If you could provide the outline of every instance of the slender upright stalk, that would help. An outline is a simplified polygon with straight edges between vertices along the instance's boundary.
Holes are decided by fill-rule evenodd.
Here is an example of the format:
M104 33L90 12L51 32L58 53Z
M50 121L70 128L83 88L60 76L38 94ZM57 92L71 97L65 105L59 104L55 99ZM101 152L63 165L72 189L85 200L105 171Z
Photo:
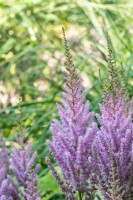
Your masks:
M82 194L79 190L79 200L82 200Z

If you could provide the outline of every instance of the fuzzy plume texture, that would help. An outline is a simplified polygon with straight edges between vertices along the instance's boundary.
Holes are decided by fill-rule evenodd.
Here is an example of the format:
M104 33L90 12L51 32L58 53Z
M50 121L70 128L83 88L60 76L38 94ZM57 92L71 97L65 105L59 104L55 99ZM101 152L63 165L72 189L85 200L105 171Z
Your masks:
M6 141L4 138L2 141L2 148L0 154L0 199L3 199L10 200L14 198L14 199L18 199L19 200L18 191L18 189L9 174L10 174L10 169L9 171L10 163L8 155L8 152L6 146Z
M24 193L23 191L22 196L24 196L26 200L40 200L39 194L38 191L37 174L39 170L40 166L39 164L36 165L34 169L33 170L33 165L35 161L37 155L36 152L31 156L31 152L32 146L29 142L25 144L23 135L21 135L21 136L17 138L17 143L19 144L20 148L13 147L12 152L11 162L14 174L20 186L24 188ZM31 175L31 171L32 169L32 173ZM32 174L32 179L31 177Z
M101 111L102 111L102 115L96 115L101 125L100 130L97 137L95 141L94 150L94 160L97 165L97 173L96 173L98 180L99 184L104 195L105 199L132 199L133 197L133 128L132 117L131 112L127 110L127 104L119 95L118 100L114 105L113 98L110 95L110 103L109 105L104 102L100 107Z
M29 142L24 142L24 135L25 131L23 127L22 121L19 120L19 124L18 124L21 134L17 138L16 142L17 144L16 145L12 144L12 148L11 159L8 155L8 153L6 145L6 141L7 140L3 139L2 146L0 154L0 200L41 200L40 195L39 197L38 187L37 174L41 165L38 164L34 167L37 154L36 153L32 154L32 144ZM13 173L9 170L12 169L13 172L17 183L15 184L13 180L10 175ZM21 116L20 119L22 118Z
M2 148L0 154L0 183L2 183L2 182L6 177L7 179L7 174L9 174L9 161L7 149L5 144L5 140L3 138L2 144Z
M0 200L19 200L23 199L28 200L41 200L38 190L37 174L39 170L40 166L36 165L34 169L33 164L34 164L36 157L36 153L34 153L31 157L31 150L32 146L31 143L24 143L24 138L22 134L21 136L17 138L17 145L21 146L19 147L21 148L16 148L14 145L12 151L11 159L9 160L8 152L5 144L7 140L3 139L1 152L0 153ZM15 176L18 182L18 184L16 185L10 175L10 167L12 167ZM24 191L22 192L18 189L22 188L23 186Z
M41 200L40 195L39 197L38 186L37 175L37 171L35 172L36 171L30 168L29 169L28 178L26 182L26 188L24 192L25 193L23 193L26 198L26 200Z
M81 80L77 76L77 74L72 62L67 43L64 31L63 29L67 57L66 64L66 82L63 86L64 91L62 94L63 99L62 101L62 105L58 104L57 105L59 112L61 123L55 119L51 125L52 138L52 142L48 140L47 143L56 161L59 165L61 169L64 178L62 180L59 176L57 172L53 166L49 158L46 158L46 161L48 164L59 185L66 194L67 199L72 200L76 199L74 193L77 192L79 193L79 198L82 199L83 194L86 194L86 200L90 197L92 187L90 190L88 184L88 180L91 176L92 172L91 163L91 147L95 137L95 133L97 132L97 127L93 120L94 116L94 112L89 112L89 102L85 101L85 97L86 91L82 92Z
M133 138L132 107L126 99L123 90L122 86L118 82L118 78L114 60L112 54L111 49L109 52L109 60L110 64L109 73L110 77L109 78L109 90L105 85L104 90L105 94L104 95L102 104L100 105L101 115L97 114L97 118L100 123L100 129L97 134L93 148L93 160L95 171L96 178L98 182L99 187L102 192L104 197L108 200L129 200L133 199Z

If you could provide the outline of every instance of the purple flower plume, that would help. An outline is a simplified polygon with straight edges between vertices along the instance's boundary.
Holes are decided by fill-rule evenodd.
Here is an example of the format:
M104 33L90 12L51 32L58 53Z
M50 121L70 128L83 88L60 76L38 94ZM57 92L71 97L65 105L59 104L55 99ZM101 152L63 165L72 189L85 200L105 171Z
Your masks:
M124 190L123 198L128 200L128 195L133 195L132 187L133 181L133 126L131 112L127 110L126 102L119 96L117 102L114 106L112 100L114 98L110 97L110 105L103 103L100 107L102 114L101 116L97 115L97 117L101 125L101 127L95 142L94 149L94 159L97 164L97 175L100 186L103 192L105 197L109 191L107 190L114 190L118 188L118 193ZM120 189L121 187L121 191L119 191Z
M91 178L92 171L91 164L91 149L95 136L96 131L97 133L97 127L93 120L94 116L94 112L89 112L89 102L85 100L86 91L82 92L82 88L80 79L77 76L76 70L74 69L73 65L69 51L64 31L63 30L64 35L66 50L67 57L66 64L66 82L63 86L64 91L62 94L63 99L62 101L62 105L58 104L57 105L61 122L55 119L51 125L52 138L52 142L48 140L47 143L56 161L59 165L61 169L63 175L63 179L61 179L48 158L46 160L52 172L59 184L63 191L67 193L67 199L76 199L74 194L76 191L79 195L80 200L84 194L89 194L88 190L91 188L88 183L88 179Z
M31 152L32 148L32 144L29 142L25 143L24 140L24 136L25 130L23 126L22 113L21 114L20 104L19 107L20 116L18 119L18 126L21 134L17 138L17 142L16 147L13 143L12 148L11 159L8 155L8 151L6 145L6 140L2 138L2 147L0 153L0 200L41 200L40 196L39 195L38 187L37 174L40 168L39 164L35 165L35 161L37 156L36 152L32 154ZM15 177L14 176L15 180L14 182L11 176L12 173Z
M29 168L28 177L26 183L26 187L24 188L26 188L24 192L23 193L24 197L25 195L26 200L41 200L40 196L39 195L38 188L37 173L38 169L37 168L34 170L31 168Z
M19 143L20 148L15 148L17 147L13 146L12 153L11 162L14 174L15 175L20 187L23 187L24 189L23 195L26 199L27 200L40 200L38 190L37 178L37 174L39 170L40 167L39 164L34 167L36 168L33 168L33 165L35 161L37 155L35 152L32 156L31 153L32 146L29 142L25 144L23 135L21 135L17 140L18 145ZM32 175L30 172L32 169Z
M0 154L0 184L6 177L7 179L7 175L9 174L9 165L10 165L9 161L8 152L6 146L6 141L4 138L2 141L2 148Z
M8 198L4 195L3 194L0 198L2 200L13 200L13 198L11 197Z
M10 174L10 172L9 168L10 164L9 160L8 153L5 142L7 141L4 139L3 138L2 145L2 149L0 153L0 199L3 199L4 200L4 198L8 200L14 199L13 198L18 200L20 199L19 196L18 188L17 187L12 179L9 174Z
M106 90L106 87L104 87L105 91L105 96L104 96L102 104L100 105L101 115L97 115L97 119L99 120L101 126L94 143L93 148L93 166L96 171L95 172L99 187L102 192L105 199L110 200L129 200L133 199L133 130L132 115L132 111L130 107L128 102L124 96L122 86L118 83L118 79L116 70L114 65L114 61L112 59L112 53L110 52L109 56L111 65L109 70L110 76L109 78L110 90ZM119 87L121 89L118 91Z

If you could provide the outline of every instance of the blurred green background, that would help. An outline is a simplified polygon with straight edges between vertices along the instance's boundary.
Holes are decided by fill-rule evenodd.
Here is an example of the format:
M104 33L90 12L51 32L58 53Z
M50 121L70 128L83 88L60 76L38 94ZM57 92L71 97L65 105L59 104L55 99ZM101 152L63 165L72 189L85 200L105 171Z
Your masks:
M19 97L22 97L21 107L24 119L24 123L27 129L26 138L33 134L33 150L38 151L38 160L41 164L41 168L39 176L40 188L43 189L42 196L44 200L61 199L65 199L62 195L50 173L44 160L45 156L50 154L45 142L47 138L51 138L51 134L49 128L51 121L54 117L58 117L58 113L56 107L56 102L60 101L61 86L64 80L64 62L65 58L64 53L64 45L62 39L62 26L66 28L66 33L73 58L76 68L82 79L83 86L88 89L87 98L91 103L91 110L98 112L98 104L100 103L102 94L99 78L99 68L104 78L106 77L107 65L107 43L105 35L107 30L110 36L116 55L116 59L119 67L123 63L126 77L126 81L130 95L133 96L133 44L132 40L133 34L133 0L127 0L123 1L119 0L91 0L22 0L0 0L0 121L0 129L4 136L13 139L16 133L16 123Z

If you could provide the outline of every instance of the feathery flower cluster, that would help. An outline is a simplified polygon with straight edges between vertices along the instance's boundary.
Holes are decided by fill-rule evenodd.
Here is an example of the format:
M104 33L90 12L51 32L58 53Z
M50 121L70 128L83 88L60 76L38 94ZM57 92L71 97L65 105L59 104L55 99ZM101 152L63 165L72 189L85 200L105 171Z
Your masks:
M133 200L133 123L132 119L133 115L133 101L128 101L124 94L125 94L125 89L123 89L123 84L119 83L119 79L113 55L113 51L109 48L109 60L110 66L109 70L108 85L103 82L103 89L104 95L103 100L100 106L101 115L97 114L96 116L100 124L100 129L94 121L94 112L89 112L89 102L85 100L86 92L82 90L81 82L74 67L67 43L64 28L63 31L64 39L67 57L66 62L66 81L63 87L62 98L63 96L62 105L58 104L57 105L59 112L60 121L54 119L51 125L52 141L48 140L46 141L53 155L61 170L61 174L59 174L48 157L46 157L46 161L49 167L62 190L65 194L68 200L90 200L95 198L96 190L100 190L106 200ZM35 153L31 155L32 146L30 142L24 143L24 132L21 118L20 116L19 126L21 134L17 139L17 148L13 143L12 150L11 159L9 159L8 152L6 146L6 140L2 139L2 146L0 154L0 200L41 200L38 189L37 173L38 173L40 167L38 164L34 167L37 154ZM15 177L15 182L10 175L13 173Z
M0 153L0 199L9 199L7 200L13 199L11 198L17 199L19 200L18 191L18 190L14 182L10 176L10 172L9 168L10 164L9 160L8 153L5 143L6 142L5 139L3 139L2 144L2 149Z
M82 199L84 195L88 200L92 192L91 183L88 183L88 179L91 178L92 171L91 164L91 147L95 137L95 133L97 132L97 127L94 121L94 113L89 111L89 102L85 100L85 91L81 93L82 89L80 80L77 76L76 71L74 68L69 51L64 31L63 29L67 57L66 64L66 82L63 87L64 91L62 94L63 100L62 105L56 104L59 111L59 115L61 120L61 124L58 120L54 120L51 125L51 129L53 137L53 141L51 143L48 139L47 143L51 150L54 157L58 163L61 169L64 178L61 180L59 176L53 167L52 164L48 158L46 160L49 166L63 191L66 193L67 199L75 199L75 193L77 192L79 196L79 199Z
M4 139L3 138L2 149L0 153L0 200L2 199L11 200L41 200L38 190L37 174L39 170L40 166L38 163L34 168L34 165L37 156L36 151L33 155L31 154L32 146L30 142L25 143L24 140L24 136L25 130L23 126L22 114L20 108L20 103L19 105L20 116L18 119L18 126L20 130L21 134L17 137L16 141L17 143L16 147L13 143L12 148L11 159L9 159L8 154L8 152L5 144L6 140ZM15 184L10 175L11 173L10 168L11 168L15 177L16 181L16 183Z
M62 94L63 99L62 106L57 104L61 123L55 119L51 125L52 138L53 140L51 143L48 139L47 143L50 148L53 155L60 167L64 178L61 178L53 166L49 158L45 159L58 183L65 193L68 200L85 199L91 199L93 195L93 192L96 188L99 189L107 200L129 200L133 199L133 126L132 119L133 113L124 94L125 94L125 89L123 83L119 82L119 78L109 37L108 36L109 63L110 67L108 71L110 76L106 79L110 82L108 86L103 82L103 88L104 96L102 104L100 106L101 116L97 113L97 118L100 124L100 128L98 128L94 122L94 113L88 111L89 109L89 103L85 99L85 92L81 92L82 90L80 79L78 78L71 59L64 30L63 31L67 56L66 65L66 82L63 87L64 91ZM78 196L74 194L78 192Z
M12 150L11 162L13 171L20 186L24 188L24 191L22 195L23 196L28 200L32 199L33 200L40 200L39 198L39 194L37 191L38 187L37 180L37 174L39 170L40 166L39 164L35 166L34 170L32 170L32 166L34 163L37 155L36 152L31 156L31 150L32 146L29 142L25 144L23 135L22 135L18 138L17 139L17 144L19 144L20 148L18 149L14 146ZM31 175L32 175L32 179L31 180ZM31 169L32 171L32 173L31 174Z
M114 105L114 100L113 96L110 96L110 102L106 103L105 102L100 106L101 112L102 110L102 115L96 115L101 125L100 129L99 131L93 148L94 152L94 156L93 157L96 164L97 162L97 170L96 174L100 186L106 200L107 199L133 199L133 193L132 189L133 185L133 126L131 112L127 108L127 103L121 98L123 97L118 96L117 100ZM131 197L129 198L129 194Z
M40 195L39 197L39 192L37 191L38 189L37 174L38 169L36 167L36 170L34 170L30 168L29 170L28 177L26 183L26 187L24 188L26 188L24 192L24 197L25 195L26 200L41 200Z
M33 165L35 161L36 157L36 153L34 153L31 157L31 147L32 149L31 143L24 143L24 139L23 135L22 135L18 137L17 141L17 145L19 144L20 148L19 149L14 146L13 145L11 159L9 160L7 149L5 143L5 139L3 140L2 149L0 153L0 199L13 200L20 200L24 198L26 200L41 200L38 190L37 174L40 168L39 164L34 167L33 169ZM14 174L18 183L16 185L10 175L10 167L11 165ZM23 188L23 192L19 190L22 186Z
M100 129L97 134L93 148L93 161L96 171L95 171L99 186L105 198L111 200L125 200L125 199L129 200L133 199L133 133L132 112L131 107L123 94L123 89L118 80L114 59L110 48L109 55L110 67L109 71L110 75L109 83L110 87L110 92L105 85L104 90L105 94L102 104L100 105L101 115L96 115L100 123Z

